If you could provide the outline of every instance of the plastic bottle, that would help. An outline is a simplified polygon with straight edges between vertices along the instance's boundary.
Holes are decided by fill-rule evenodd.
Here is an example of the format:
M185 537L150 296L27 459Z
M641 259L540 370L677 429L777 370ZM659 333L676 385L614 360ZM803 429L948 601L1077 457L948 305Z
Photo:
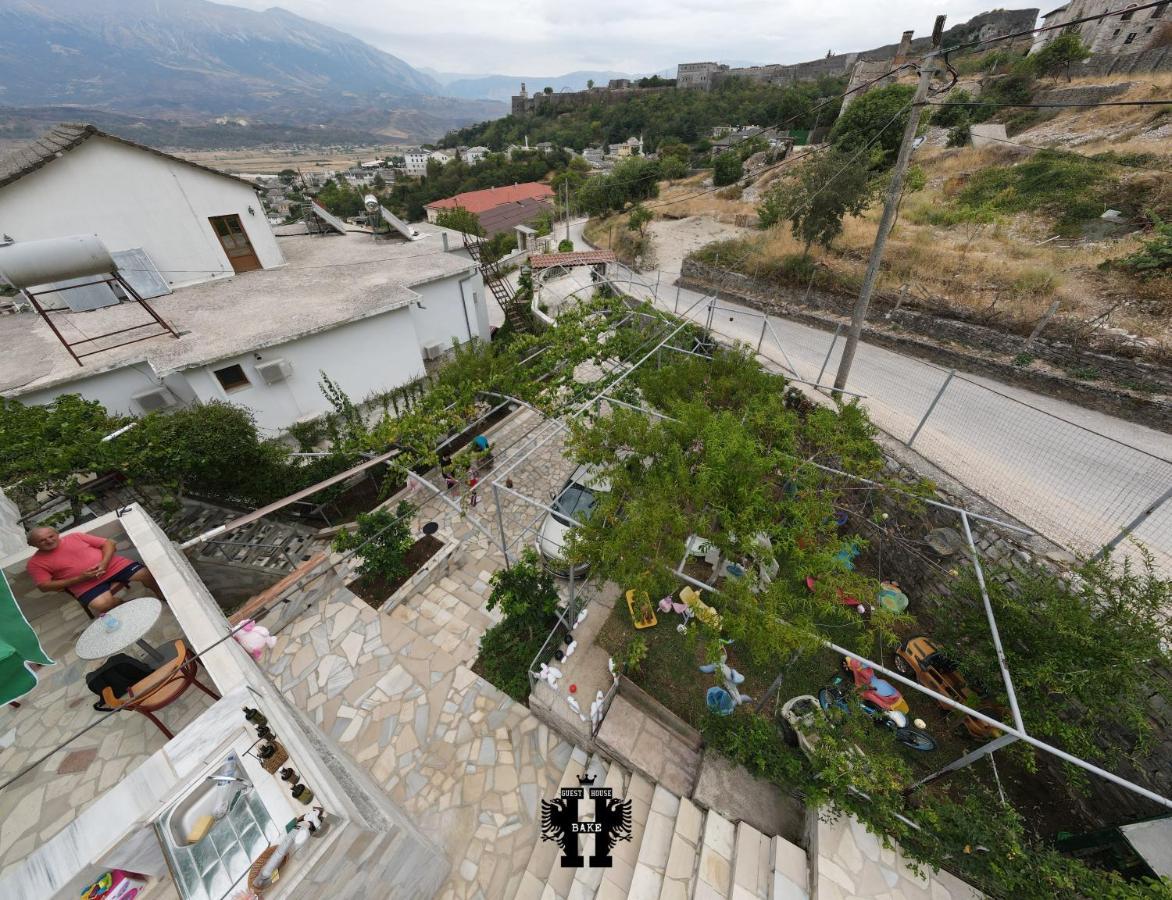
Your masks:
M267 718L262 712L257 709L248 707L243 707L244 716L247 721L258 727L267 725Z
M104 627L107 632L112 632L117 631L120 627L120 623L119 621L112 612L106 612L101 616Z

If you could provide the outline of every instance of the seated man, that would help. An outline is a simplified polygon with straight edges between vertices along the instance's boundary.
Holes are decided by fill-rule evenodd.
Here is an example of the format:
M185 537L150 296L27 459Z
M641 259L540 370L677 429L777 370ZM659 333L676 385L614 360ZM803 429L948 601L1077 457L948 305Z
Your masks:
M117 582L126 587L132 581L142 583L156 596L160 595L158 584L148 569L140 563L115 554L115 541L78 532L62 535L54 528L43 526L32 529L28 534L28 543L38 550L27 562L27 570L42 592L68 590L95 616L104 613L123 602L113 597L112 586Z

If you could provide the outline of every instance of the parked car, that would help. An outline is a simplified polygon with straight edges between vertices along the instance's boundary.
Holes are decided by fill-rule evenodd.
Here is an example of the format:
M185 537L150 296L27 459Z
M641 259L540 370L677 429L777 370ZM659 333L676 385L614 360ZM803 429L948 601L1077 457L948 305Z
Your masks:
M918 636L909 639L897 648L894 666L897 671L909 677L914 677L917 682L955 701L985 713L983 696L970 685L954 663L933 640L925 636ZM988 740L1000 736L1000 730L970 715L965 715L963 723L968 734L977 740ZM940 703L941 708L951 712L952 707Z
M564 553L567 537L575 521L583 523L591 516L599 494L610 492L610 484L606 479L599 476L586 466L580 466L571 475L563 486L553 497L551 503L552 512L548 513L543 521L537 540L537 548L548 570L562 577L569 577L570 567L564 558ZM575 578L585 575L588 570L588 563L579 563L573 567Z

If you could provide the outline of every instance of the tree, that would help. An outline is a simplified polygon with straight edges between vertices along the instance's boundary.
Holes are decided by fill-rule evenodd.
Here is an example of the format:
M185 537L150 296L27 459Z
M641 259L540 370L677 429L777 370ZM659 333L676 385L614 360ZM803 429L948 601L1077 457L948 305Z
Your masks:
M0 482L24 507L34 507L39 493L62 494L68 499L74 521L80 515L86 489L82 482L90 474L103 475L113 467L116 442L102 442L102 438L126 423L126 419L111 416L99 402L86 400L76 394L60 395L51 403L43 406L25 405L16 400L0 398Z
M404 558L415 542L411 530L411 520L416 508L406 501L400 501L394 512L384 508L368 513L360 513L357 517L357 529L352 532L344 529L336 535L333 544L333 550L343 552L360 548L358 570L363 575L382 579L389 582L400 579L410 573Z
M478 217L463 207L455 207L448 210L444 210L437 215L436 224L442 227L448 228L468 234L484 236L484 232Z
M627 229L638 232L641 239L644 235L644 231L646 226L654 217L653 213L641 204L637 204L632 210L628 219Z
M689 169L687 162L675 155L667 156L661 156L660 163L661 172L662 176L665 180L672 181L686 176Z
M730 185L737 182L743 174L743 164L740 155L733 151L728 151L716 157L714 161L714 168L713 185L718 186Z
M282 169L278 174L278 177L281 182L287 185L297 178L298 173L294 170L290 168Z
M543 93L547 95L553 95L553 87L547 86L543 89Z
M587 89L592 90L595 85L594 79L587 79Z
M387 183L380 173L376 173L372 180L372 187L375 192L379 192L385 189Z
M1078 33L1064 33L1055 38L1041 50L1029 57L1030 68L1040 77L1055 77L1064 73L1068 82L1072 81L1071 66L1075 63L1080 62L1091 56L1091 50L1082 41Z
M930 124L942 127L951 128L969 122L969 107L961 106L941 106L932 110L931 120ZM973 101L971 94L965 89L959 89L944 95L942 103L965 103Z
M517 250L517 239L514 231L503 231L484 242L481 252L485 262L492 263Z
M865 93L848 106L837 119L829 137L829 142L839 151L852 155L869 148L869 152L860 159L860 164L883 169L893 162L898 151L914 91L912 86L895 84Z
M803 241L806 256L815 241L827 249L842 231L844 216L861 215L875 195L875 184L865 166L851 163L849 157L842 153L831 151L807 160L795 173L780 181L768 191L758 211L760 222L763 228L771 227L783 220L789 220L794 237Z

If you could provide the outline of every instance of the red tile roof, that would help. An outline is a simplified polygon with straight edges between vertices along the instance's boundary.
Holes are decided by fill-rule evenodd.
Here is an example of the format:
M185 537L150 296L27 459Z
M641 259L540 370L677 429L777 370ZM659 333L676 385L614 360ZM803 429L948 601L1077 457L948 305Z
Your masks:
M573 266L592 265L616 262L616 254L611 251L581 251L577 252L560 253L530 256L530 267L536 270L550 268L557 266Z
M554 192L549 185L541 183L526 183L469 192L427 204L427 209L451 209L459 207L477 215L505 204L529 200L542 200L554 197Z

